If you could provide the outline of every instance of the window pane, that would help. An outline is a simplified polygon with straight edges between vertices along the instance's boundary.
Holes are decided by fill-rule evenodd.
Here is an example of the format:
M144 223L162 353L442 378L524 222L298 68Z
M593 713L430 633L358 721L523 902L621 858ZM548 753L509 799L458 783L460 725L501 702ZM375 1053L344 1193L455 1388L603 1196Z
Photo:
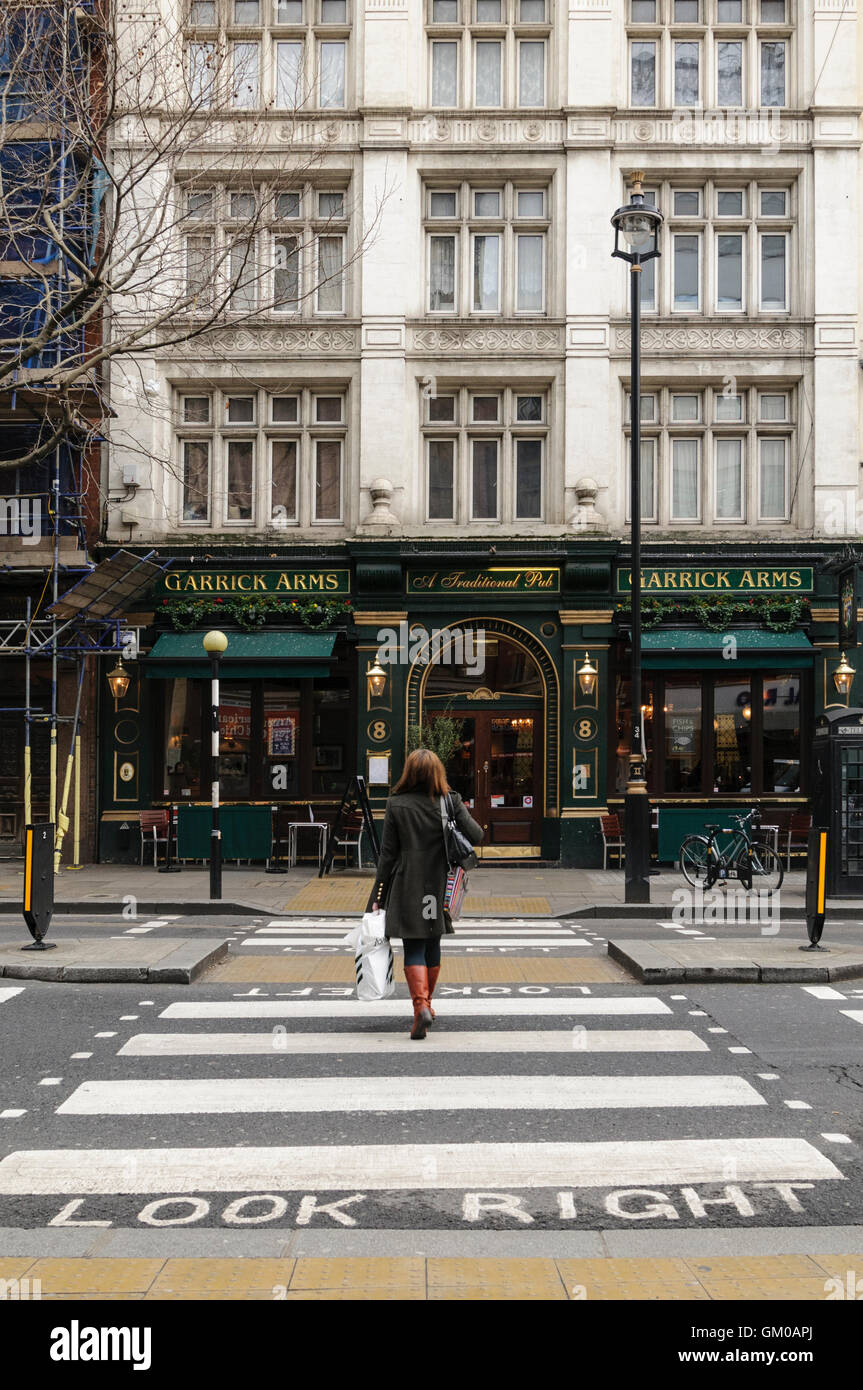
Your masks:
M542 418L542 397L537 395L517 397L516 419L520 421L540 422Z
M641 511L642 519L650 520L656 518L655 471L655 463L656 443L654 439L642 439L640 456L641 466L640 489Z
M315 418L318 423L341 423L343 403L342 397L337 396L331 397L318 396L315 403Z
M320 193L318 197L318 218L344 218L344 192L330 192L328 193Z
M294 309L298 306L300 291L299 268L299 240L295 237L277 237L274 242L274 281L273 308L281 311Z
M215 0L191 0L189 18L191 24L206 25L212 25L216 23L216 5Z
M275 0L275 17L277 23L286 24L301 24L303 20L303 5L302 0Z
M320 47L320 104L322 108L340 108L345 106L345 42L321 42Z
M640 400L640 418L642 422L654 422L656 418L656 397L651 393L642 393ZM625 420L627 424L631 421L632 398L628 391L625 396Z
M319 280L317 296L318 309L323 312L341 312L343 307L343 239L339 237L319 237L318 242L318 272Z
M472 445L472 517L480 519L493 519L497 518L498 464L498 444L496 440L473 440Z
M519 45L519 106L543 106L545 101L545 41L521 41Z
M475 45L475 101L477 106L499 106L501 102L501 54L502 46L500 42L478 41Z
M702 755L701 751L702 695L700 684L681 677L667 679L665 683L664 715L665 731L665 793L671 793L691 790L700 791L702 786Z
M241 109L251 109L257 106L259 101L258 85L259 81L259 46L255 43L238 43L233 45L233 105Z
M215 79L215 46L209 43L191 43L189 47L189 94L193 104L205 108L211 104Z
M458 0L433 0L432 11L432 21L438 23L458 23Z
M764 519L784 519L786 515L786 441L782 439L761 439L760 444L760 516Z
M316 445L315 517L319 520L339 520L341 513L341 443L336 440L317 440Z
M234 244L230 252L230 272L232 288L231 309L240 312L248 312L253 310L257 303L257 272L255 258L255 245L253 240Z
M717 305L719 309L742 309L743 269L742 265L743 249L743 239L741 235L719 235L717 239Z
M674 22L683 23L698 22L699 18L699 0L674 0L673 15Z
M256 209L256 202L254 193L239 193L235 192L230 195L230 218L239 220L254 218Z
M699 512L698 441L689 439L672 439L672 490L671 513L673 519L697 519Z
M761 308L766 309L777 309L781 310L786 308L786 237L782 235L764 235L761 239Z
M497 313L500 308L499 278L500 262L500 236L474 236L474 309Z
M743 0L718 0L717 7L717 21L720 23L740 23L743 19Z
M214 197L212 192L207 191L203 192L188 192L186 198L186 204L187 216L195 218L212 218L214 210Z
M699 44L692 42L674 42L674 104L686 106L697 105L699 98Z
M657 0L631 0L631 4L630 9L632 22L641 22L652 23L656 21L656 17Z
M761 0L761 23L784 23L786 19L786 5L785 0Z
M499 217L501 196L499 191L474 191L474 217Z
M345 24L347 20L347 5L346 0L321 0L321 24Z
M516 444L516 517L520 519L539 519L542 514L541 502L542 472L542 442L538 440L517 439Z
M455 422L455 396L438 396L429 398L428 405L428 417L431 422Z
M653 310L656 306L656 296L655 292L656 280L655 272L656 266L655 258L642 263L641 282L641 304L643 309Z
M476 22L481 23L485 22L496 23L500 23L502 16L502 0L476 0Z
M428 515L430 519L452 519L454 515L454 457L455 443L451 440L429 440L428 447Z
M675 395L672 399L672 421L677 422L694 422L700 420L700 397L694 393L684 395Z
M544 23L546 18L545 0L520 0L519 9L519 20L523 23Z
M697 309L699 304L699 237L694 235L676 235L674 239L674 308L679 309Z
M435 218L455 217L457 213L457 195L455 191L432 191L430 195L429 216Z
M452 236L444 237L432 236L430 240L430 288L429 307L431 311L452 311L455 306L455 252L456 238Z
M544 217L544 192L540 190L523 190L517 192L517 218Z
M253 441L237 440L229 440L227 447L227 508L226 515L228 520L250 520L252 516L253 462L254 450Z
M800 676L787 674L774 676L765 674L763 681L763 792L780 792L788 795L800 792L801 730L800 721Z
M239 24L259 24L260 10L259 0L235 0L234 7L234 23Z
M676 216L700 216L701 195L699 190L676 190L673 196L673 211Z
M226 419L229 424L240 424L253 423L255 419L255 397L232 397L226 401Z
M765 421L785 421L787 417L787 397L783 394L762 394L759 398L759 414L761 419Z
M785 106L785 42L777 41L761 43L761 106Z
M543 310L543 246L544 240L543 236L520 235L517 239L517 309L539 311Z
M499 398L495 396L474 396L472 402L472 419L476 422L497 422L499 418Z
M714 685L714 792L730 794L752 794L751 748L752 736L752 694L749 681L731 677L718 677Z
M276 201L276 216L281 219L291 219L299 217L301 212L301 196L299 192L278 193Z
M209 503L209 470L210 446L208 441L185 441L183 445L183 519L187 521L206 521L208 517Z
M280 42L276 44L276 105L284 109L292 109L301 105L304 99L302 63L303 59L303 44L297 40L290 42Z
M299 418L299 405L298 398L294 396L287 396L283 397L273 397L271 401L271 418L274 423L296 423Z
M742 467L742 439L716 439L715 444L715 456L716 474L715 481L716 503L716 516L720 519L741 519L743 514Z
M434 42L432 46L432 106L457 106L458 48L457 42Z
M185 423L200 424L208 424L210 419L210 397L204 396L202 397L185 397L183 401L183 419Z
M213 242L211 237L189 236L186 242L187 295L194 297L193 308L206 309L211 304L213 283Z
M630 44L631 64L631 101L633 107L655 105L656 99L655 73L656 69L656 44L652 42L634 41Z
M721 42L717 44L717 99L719 106L742 106L742 62L743 46L741 41Z
M715 401L715 417L718 422L736 422L743 420L743 400L741 396L732 394L727 396L723 393L716 396Z
M743 190L726 191L722 190L717 193L717 215L723 217L738 217L743 215Z
M760 196L760 202L761 216L768 217L779 216L783 218L786 214L786 205L787 195L784 190L762 190Z
M295 520L297 515L297 440L272 440L271 445L271 517L275 522Z

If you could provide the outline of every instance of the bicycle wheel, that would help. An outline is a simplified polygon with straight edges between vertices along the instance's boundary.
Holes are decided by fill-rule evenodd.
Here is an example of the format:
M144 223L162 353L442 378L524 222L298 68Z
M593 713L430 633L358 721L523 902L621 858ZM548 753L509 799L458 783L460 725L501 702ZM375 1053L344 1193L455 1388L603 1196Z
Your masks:
M705 836L691 835L685 838L681 845L679 857L681 871L689 884L694 887L703 886L706 882L709 865L709 841Z
M784 868L781 860L771 846L761 843L753 843L751 861L753 880L753 888L762 889L772 892L777 891L781 885L784 875Z

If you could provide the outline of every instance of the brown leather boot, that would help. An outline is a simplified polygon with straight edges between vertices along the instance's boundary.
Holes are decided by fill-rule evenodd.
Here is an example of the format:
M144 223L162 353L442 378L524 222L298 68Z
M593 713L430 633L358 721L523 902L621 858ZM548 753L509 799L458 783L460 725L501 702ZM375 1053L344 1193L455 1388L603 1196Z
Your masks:
M424 966L404 966L404 973L410 991L414 1009L413 1027L410 1036L413 1041L425 1039L427 1030L433 1020L429 1007L429 989L428 968Z
M435 967L428 967L428 980L429 984L428 993L428 1006L433 1021L437 1017L431 1003L433 993L437 983L441 966Z

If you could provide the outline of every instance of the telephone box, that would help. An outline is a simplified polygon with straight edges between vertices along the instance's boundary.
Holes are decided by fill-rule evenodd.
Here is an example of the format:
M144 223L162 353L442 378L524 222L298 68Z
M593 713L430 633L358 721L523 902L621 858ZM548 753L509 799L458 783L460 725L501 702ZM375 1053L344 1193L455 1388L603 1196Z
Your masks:
M828 830L827 895L838 897L863 897L863 708L828 710L816 719L813 766L813 826Z

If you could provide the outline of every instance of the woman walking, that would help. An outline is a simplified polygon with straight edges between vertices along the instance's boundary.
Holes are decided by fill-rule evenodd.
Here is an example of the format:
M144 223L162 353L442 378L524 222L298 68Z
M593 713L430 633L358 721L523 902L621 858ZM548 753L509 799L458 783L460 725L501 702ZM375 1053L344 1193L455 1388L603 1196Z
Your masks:
M413 1001L414 1015L411 1039L422 1040L435 1018L430 1001L440 973L440 941L445 929L444 902L448 868L441 811L441 797L450 797L454 821L473 845L480 843L484 833L468 813L458 793L449 789L443 764L431 750L418 749L410 753L387 805L377 876L367 910L386 908L386 936L403 939L405 975Z

